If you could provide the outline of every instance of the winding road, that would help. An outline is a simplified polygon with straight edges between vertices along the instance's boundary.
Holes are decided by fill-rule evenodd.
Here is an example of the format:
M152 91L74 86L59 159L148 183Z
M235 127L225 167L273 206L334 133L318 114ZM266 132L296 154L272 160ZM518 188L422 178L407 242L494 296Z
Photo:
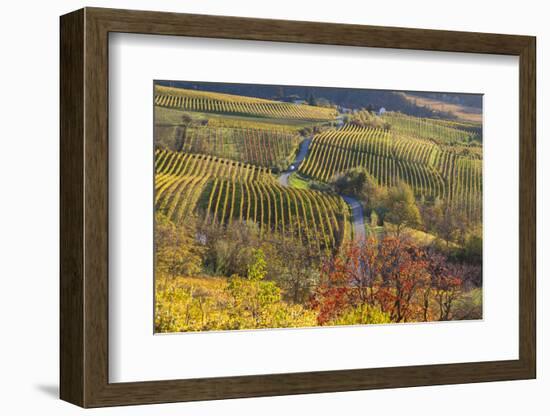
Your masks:
M364 219L363 208L359 200L349 196L345 196L341 195L345 202L350 206L352 217L353 236L355 241L365 241L365 226Z
M363 210L361 203L353 197L340 195L348 205L351 211L354 241L365 241L365 226ZM297 171L298 168L308 154L312 138L308 137L301 142L298 153L295 159L288 169L277 179L282 186L289 187L289 178L292 173Z
M291 174L297 170L299 166L303 161L308 153L311 142L311 136L303 140L300 144L298 153L295 159L288 169L278 178L280 184L286 187L290 186L289 185L289 178Z

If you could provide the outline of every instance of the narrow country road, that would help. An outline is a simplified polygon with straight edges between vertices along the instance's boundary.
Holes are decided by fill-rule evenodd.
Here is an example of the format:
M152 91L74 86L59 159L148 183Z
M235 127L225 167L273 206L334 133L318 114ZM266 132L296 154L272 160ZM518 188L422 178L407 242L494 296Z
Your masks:
M363 209L361 203L353 197L340 195L349 206L351 211L354 240L357 241L365 241L365 227ZM307 155L312 139L309 137L301 141L298 153L294 161L289 168L289 169L279 176L278 180L281 185L287 187L289 186L289 178L292 173L296 171Z
M286 187L290 186L289 185L289 177L293 172L297 171L300 164L305 158L309 150L309 147L311 143L311 136L303 140L300 144L299 150L297 155L295 159L288 169L278 178L280 184Z
M354 239L356 241L365 241L365 227L363 209L361 203L356 199L352 197L342 195L342 197L346 203L350 206L352 217L352 223Z

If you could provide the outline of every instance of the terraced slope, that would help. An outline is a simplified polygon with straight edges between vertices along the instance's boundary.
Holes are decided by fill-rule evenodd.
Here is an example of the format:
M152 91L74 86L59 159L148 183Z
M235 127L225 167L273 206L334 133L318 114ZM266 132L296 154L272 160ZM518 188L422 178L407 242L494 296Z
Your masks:
M182 139L181 150L186 153L202 153L265 167L272 167L289 163L299 144L300 136L296 133L292 134L279 130L240 128L224 128L194 127L186 129Z
M397 113L389 112L383 115L383 119L389 122L391 125L392 132L417 138L432 140L440 144L452 144L476 142L481 142L482 136L482 130L481 125L475 123L459 122L415 117Z
M155 200L156 208L164 213L176 223L183 222L188 216L197 214L207 222L226 225L236 221L250 221L257 224L261 233L279 232L285 235L292 235L321 250L329 250L339 246L343 240L351 238L349 234L349 209L343 200L338 196L317 191L286 188L280 185L270 173L268 169L230 160L200 154L180 153L158 150L155 155Z
M393 186L399 181L404 181L412 187L418 197L445 199L461 209L472 219L480 219L482 203L482 167L481 156L474 152L465 153L461 146L457 149L451 146L440 146L431 141L403 136L377 129L347 126L337 130L328 130L315 136L311 144L309 156L300 167L300 172L317 180L328 182L337 175L355 167L365 167L382 186Z
M188 111L211 113L243 115L257 117L321 121L333 120L337 115L335 110L328 108L282 102L250 97L202 91L156 86L155 93L155 105L171 108L176 108Z

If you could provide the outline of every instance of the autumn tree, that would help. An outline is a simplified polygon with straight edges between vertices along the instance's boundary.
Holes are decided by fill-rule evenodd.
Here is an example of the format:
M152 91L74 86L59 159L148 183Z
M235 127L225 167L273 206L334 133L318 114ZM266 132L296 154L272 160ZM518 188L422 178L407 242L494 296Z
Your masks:
M427 261L427 271L430 278L423 286L420 290L421 294L421 302L422 320L426 322L436 319L436 313L431 306L431 302L438 290L438 283L449 273L447 258L432 247L426 249Z
M195 275L201 271L203 249L197 242L195 236L195 226L194 222L191 218L183 225L177 226L164 215L157 212L155 219L155 240L156 270L166 274L171 277L190 275Z
M323 324L337 320L349 311L350 307L362 311L372 308L386 314L392 322L405 322L413 319L417 310L417 294L431 281L427 268L428 264L425 251L417 246L409 240L395 237L386 237L378 241L371 238L364 243L347 245L340 253L324 263L322 269L322 280L313 301L313 305L318 311L318 322Z
M417 246L410 240L393 237L387 237L379 243L379 254L382 284L376 295L383 311L388 312L393 322L404 322L411 321L416 313L418 304L416 297L419 291L430 283L430 276L427 269L428 263L424 249Z
M374 211L382 220L386 211L385 204L387 193L386 188L379 185L374 177L364 168L357 167L335 177L332 184L336 191L341 194L352 196L360 200L369 213Z
M439 321L446 321L451 319L451 313L453 305L459 297L461 292L461 285L462 281L459 276L452 273L448 273L437 278L436 283L436 292L435 296L439 309Z
M360 198L366 197L366 188L371 183L375 183L374 179L365 168L353 168L346 172L335 177L333 181L333 185L337 191L339 193Z
M205 243L204 263L206 268L213 274L218 275L230 276L234 274L242 276L246 276L248 266L253 259L253 250L260 248L259 230L256 224L249 222L235 222L225 227L221 227L216 224L203 224L200 228L200 232L204 239Z
M267 267L267 278L276 281L283 291L283 295L286 300L295 303L304 303L309 299L312 289L319 283L319 270L320 254L318 249L314 246L310 244L304 244L293 236L289 231L286 235L281 236L274 233L270 236L264 238L264 244L262 244L262 250L266 253Z
M443 320L453 319L453 311L463 292L467 271L476 272L474 267L462 264L450 263L444 255L431 248L418 247L411 239L404 237L387 236L380 240L370 239L361 244L353 243L347 245L338 253L323 263L321 271L321 283L317 289L312 301L312 307L317 311L319 324L356 323L377 323L386 319L392 322L401 322Z
M263 251L258 249L253 251L253 262L249 264L246 279L234 274L230 279L228 285L228 290L232 297L233 303L231 313L237 321L249 316L255 327L260 326L264 310L280 299L280 291L274 283L264 281L266 273L266 264Z
M464 255L466 260L471 263L476 264L482 264L483 248L483 238L482 227L480 226L473 229L466 235L464 247Z
M395 225L396 236L399 237L402 231L407 227L414 228L421 224L421 218L419 210L415 200L414 194L410 186L401 181L396 186L389 189L385 205L387 211L385 218L387 221Z
M459 233L458 225L458 217L448 202L444 202L440 200L436 200L432 206L427 206L422 209L422 215L426 230L431 233L436 235L445 242L446 247L449 248L449 244L452 242L457 241Z
M230 322L230 329L251 328L268 328L301 326L308 326L312 324L311 313L305 310L300 305L286 305L281 299L281 291L275 282L266 280L267 266L264 253L261 249L255 249L253 253L253 261L249 264L246 279L234 274L228 281L227 291L233 301L229 310Z
M367 127L379 129L390 130L391 126L390 123L386 122L383 118L378 116L373 112L374 108L370 110L367 108L358 111L351 115L348 122L350 124L362 127Z

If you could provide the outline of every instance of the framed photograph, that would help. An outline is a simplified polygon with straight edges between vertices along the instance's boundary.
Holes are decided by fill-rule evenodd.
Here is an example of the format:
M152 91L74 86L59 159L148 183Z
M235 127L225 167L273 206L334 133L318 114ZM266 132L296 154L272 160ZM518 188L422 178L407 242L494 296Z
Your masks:
M61 383L60 398L83 407L92 407L526 379L536 377L535 288L536 201L535 182L535 37L88 8L61 17Z

